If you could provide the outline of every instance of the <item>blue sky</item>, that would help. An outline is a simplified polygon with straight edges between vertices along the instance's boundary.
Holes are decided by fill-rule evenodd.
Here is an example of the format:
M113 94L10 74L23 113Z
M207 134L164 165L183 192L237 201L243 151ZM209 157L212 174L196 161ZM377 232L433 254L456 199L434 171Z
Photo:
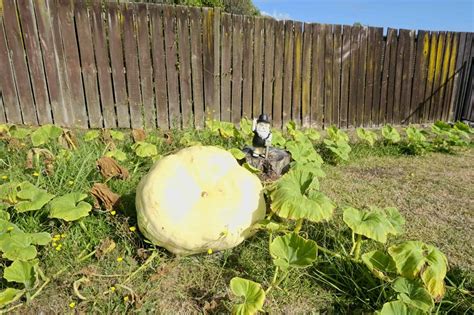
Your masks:
M265 14L273 16L278 19L289 19L307 22L315 22L333 24L346 24L351 25L355 22L359 22L365 25L371 26L413 29L474 32L474 0L353 0L253 0L254 4Z

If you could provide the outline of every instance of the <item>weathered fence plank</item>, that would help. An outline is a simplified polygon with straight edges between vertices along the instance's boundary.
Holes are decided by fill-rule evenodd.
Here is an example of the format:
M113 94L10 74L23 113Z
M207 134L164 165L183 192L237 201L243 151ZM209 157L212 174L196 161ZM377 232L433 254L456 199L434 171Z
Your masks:
M154 101L153 84L153 72L152 59L150 53L150 34L148 22L148 11L146 6L142 5L137 8L136 14L138 55L140 78L140 84L142 95L142 110L144 114L143 128L152 128L156 127L156 113ZM187 16L184 13L183 16Z
M442 120L452 120L453 118L451 104L451 100L453 91L454 83L456 62L458 54L459 40L460 33L453 33L453 41L451 49L451 53L449 61L448 84L443 106L443 113Z
M346 128L348 125L348 117L349 95L350 69L350 60L351 40L351 27L347 25L344 25L342 34L343 38L342 45L342 52L341 87L340 113L339 127Z
M284 63L283 92L282 115L282 123L284 127L291 119L292 90L293 82L293 62L294 44L293 21L285 21L285 32L284 55Z
M458 115L457 110L455 105L457 101L457 97L459 93L460 83L461 78L462 80L463 60L464 51L465 49L467 36L468 34L464 32L459 33L459 44L457 49L455 69L455 76L453 81L453 85L452 94L450 102L450 117L456 119Z
M2 123L2 124L7 122L5 114L5 110L3 100L3 96L1 92L0 93L0 123Z
M301 87L302 59L302 52L303 48L302 31L303 24L300 22L294 22L294 35L293 70L293 78L292 97L291 114L291 118L297 125L301 124Z
M365 100L364 108L363 121L365 126L369 126L373 125L371 114L373 110L373 98L374 88L375 78L374 80L376 58L375 55L376 40L375 35L376 29L369 26L368 31L367 44L368 42L367 51L366 79L365 94L364 98Z
M219 68L219 48L220 42L219 38L220 20L220 14L219 10L215 10L204 8L203 11L203 62L204 84L205 109L206 113L206 118L220 119L220 91Z
M446 36L445 52L444 53L441 75L440 92L440 96L438 105L438 109L436 117L436 120L443 119L443 115L445 104L445 96L449 93L448 88L449 78L448 76L453 42L454 38L454 33L448 32Z
M242 117L252 118L252 103L253 71L253 61L254 57L253 50L254 26L254 20L248 16L244 16L243 39L243 59L246 62L243 62L242 75L243 82L242 83Z
M359 47L359 60L358 65L359 69L358 72L359 74L357 82L357 98L356 121L356 126L364 126L364 115L365 93L366 78L367 62L367 52L368 32L368 28L364 27L360 30L359 41L358 45Z
M180 95L182 123L185 128L193 126L192 90L191 61L189 30L189 18L188 20L189 10L185 7L181 7L177 9L177 32L179 40L178 45L179 59L178 63L179 67L180 89Z
M253 86L252 109L253 117L256 117L262 113L263 109L263 73L264 51L264 18L256 18L254 21L254 43L253 76Z
M221 114L220 119L224 121L230 121L231 113L231 87L232 65L232 15L225 13L221 14L221 47L220 51L221 57L220 75L221 99L221 108L220 110Z
M308 23L305 23L304 26L303 40L302 75L302 95L301 104L302 126L308 128L306 127L310 127L310 113L311 115L310 108L311 78L312 58L312 25Z
M243 45L242 47L243 39L243 16L237 15L233 15L233 26L232 30L233 34L232 41L232 93L231 106L232 110L231 115L231 121L236 124L240 123L241 118L242 104L242 77Z
M341 83L342 49L342 25L333 25L333 48L334 46L333 54L332 85L332 90L333 94L332 101L332 116L331 118L332 124L339 126L340 120L339 121L340 113L340 105Z
M394 124L396 120L398 113L398 109L394 108L398 105L395 104L396 84L397 79L396 75L397 67L397 48L398 44L397 37L397 29L388 29L387 41L390 41L390 56L389 60L390 64L389 66L388 85L387 97L386 116L386 123Z
M168 129L170 125L169 122L168 105L166 60L165 56L164 33L163 26L162 7L158 6L153 6L149 8L151 22L152 54L154 77L154 81L156 106L157 126L163 129ZM199 14L199 19L201 18Z
M8 123L19 124L23 124L22 115L14 79L14 75L11 63L11 59L7 45L4 28L3 17L0 16L0 74L0 87L2 95L3 104L5 112L6 120Z
M203 77L202 34L201 36L202 28L202 13L200 8L190 8L190 27L191 49L192 86L193 102L194 124L196 128L202 128L204 125L205 114L204 116L204 102ZM166 78L163 79L165 82Z
M282 128L282 118L283 76L283 66L285 43L285 25L283 21L277 21L275 27L275 50L274 77L274 88L273 107L273 111L272 115L273 119L273 126L277 128Z
M324 125L329 126L333 124L332 118L333 106L333 65L332 67L333 61L334 48L333 45L333 38L332 25L326 24L324 25L325 31L325 46L324 61L325 65L324 80Z
M90 13L92 21L92 31L94 51L97 70L100 99L101 103L104 127L107 128L112 128L117 127L117 119L115 111L115 108L112 85L110 61L108 51L105 18L102 12L101 4L95 1L92 5Z
M406 44L404 48L403 59L402 89L400 99L401 103L400 105L401 121L403 123L407 123L413 121L410 119L411 111L411 98L413 78L414 68L415 49L415 45L414 41L415 31L411 30L401 30L400 33L405 32L404 36L406 37Z
M359 38L361 30L361 27L357 26L353 26L351 33L351 47L350 52L351 56L350 73L350 91L348 107L349 112L348 119L348 127L353 127L357 125L357 109L358 91L359 69L359 57L360 53L359 48Z
M396 61L395 84L394 96L393 111L393 124L400 124L402 117L402 107L401 100L403 80L403 67L405 62L404 58L406 55L406 48L408 44L408 37L407 30L399 30L399 35L398 40Z
M43 62L43 57L39 42L36 18L34 11L33 5L31 1L18 1L18 10L21 23L21 28L23 33L23 37L32 87L34 99L36 106L36 113L39 124L43 124L52 123L52 117Z
M383 62L384 43L383 38L383 28L375 28L375 41L373 49L374 49L374 77L373 96L371 116L371 120L372 124L376 126L380 124L381 98L381 91L382 87L381 84L382 80Z
M441 88L441 78L442 66L444 55L446 43L446 32L440 32L438 39L436 58L433 87L433 96L431 104L430 111L429 121L432 122L437 120L439 109L438 107L441 94L440 92Z
M265 35L264 37L265 41L264 46L264 70L263 93L263 112L269 116L269 118L273 120L272 106L273 100L273 92L274 70L274 56L275 34L274 35L275 27L275 20L267 17L264 20Z
M103 128L103 117L100 105L99 96L97 77L97 72L94 55L91 28L88 12L85 2L77 2L74 7L74 11L78 41L80 61L84 87L86 108L89 119L89 126L92 128Z
M422 121L429 121L430 117L430 112L431 106L433 99L433 94L432 96L434 78L435 72L436 62L436 58L438 42L438 32L432 32L430 38L429 54L429 58L427 78L424 99Z
M323 128L324 106L324 65L325 61L324 57L325 43L325 27L321 24L313 24L313 38L312 45L313 55L312 70L311 103L311 127L319 128Z
M427 69L429 49L429 34L421 29L416 36L416 42L415 59L413 79L413 92L411 96L411 100L410 113L411 116L410 121L415 123L419 123L423 107L424 95L426 84Z

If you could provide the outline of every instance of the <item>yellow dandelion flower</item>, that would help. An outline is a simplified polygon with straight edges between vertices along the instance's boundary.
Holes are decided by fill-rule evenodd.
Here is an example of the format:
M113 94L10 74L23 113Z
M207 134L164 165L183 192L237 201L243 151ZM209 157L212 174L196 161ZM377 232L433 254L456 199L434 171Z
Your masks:
M110 291L113 292L117 289L113 286L111 288L110 286Z
M59 245L55 247L56 251L60 251L62 247L62 244L59 244Z
M76 304L75 302L71 302L69 305L70 308L74 308Z
M113 210L109 213L113 216L116 215L116 211L114 210Z
M72 186L74 183L73 181L68 181L68 185Z
M130 227L129 226L129 230L132 232L136 231L136 227L134 226Z
M5 175L1 177L3 180L7 180L8 178L9 177Z
M209 254L209 255L213 253L213 250L212 249L208 249L207 253Z
M57 245L56 241L55 243L54 241L52 244L53 247L56 247Z
M59 236L64 239L66 236L66 234L64 233Z
M7 230L8 232L14 230L14 227L10 226L7 228Z
M129 298L130 297L126 296L123 298L124 302L128 302L129 300Z
M38 172L34 172L32 175L36 177L38 177L40 174Z
M123 257L117 257L117 262L122 262L123 261Z

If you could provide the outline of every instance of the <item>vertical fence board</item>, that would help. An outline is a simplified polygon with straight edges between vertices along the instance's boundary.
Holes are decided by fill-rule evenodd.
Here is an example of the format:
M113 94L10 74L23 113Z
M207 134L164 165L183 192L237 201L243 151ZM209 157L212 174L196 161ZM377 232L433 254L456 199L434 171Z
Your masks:
M275 46L274 53L275 57L274 70L274 87L273 110L272 116L273 118L273 126L277 128L282 128L282 100L283 92L282 94L283 86L283 61L285 45L285 25L283 21L277 21L275 27Z
M359 47L359 61L358 65L359 69L358 72L359 74L357 82L357 90L358 88L357 99L356 122L357 126L362 126L364 123L364 117L365 95L366 76L367 66L367 53L368 31L368 27L363 27L360 32L358 45Z
M265 18L264 21L265 34L264 57L264 67L263 100L263 112L268 115L271 120L273 121L272 105L273 101L273 92L274 70L274 60L275 30L275 20L271 18Z
M180 93L182 123L185 128L193 126L192 92L191 62L190 42L189 33L189 25L188 16L189 12L186 7L179 7L177 10L177 32L179 40L178 46L179 58L178 65L179 63Z
M349 94L350 70L350 60L351 30L351 26L344 25L343 28L342 52L341 61L342 65L341 74L341 89L340 112L340 119L339 126L342 128L347 128L348 124L348 116Z
M294 40L293 25L293 21L285 21L285 32L284 55L284 66L283 89L282 118L282 123L284 127L287 122L291 120L292 89L293 83L293 52Z
M360 53L359 48L359 40L361 29L358 25L352 28L351 35L351 46L350 51L351 55L350 74L350 88L349 105L348 127L353 127L357 125L357 110L358 90L359 68L359 57Z
M262 106L263 94L262 96L263 82L263 77L264 37L264 18L255 18L254 23L254 48L253 71L253 87L252 112L254 117L255 117L261 114L263 110Z
M332 78L333 80L333 68L332 68L334 48L333 45L333 40L332 25L328 24L324 24L325 32L325 44L324 61L325 65L324 78L324 116L323 118L325 127L329 127L333 123L332 118L333 104L332 106L333 101L332 97L333 93Z
M125 75L125 68L123 50L122 39L121 35L122 31L121 22L123 19L121 12L121 5L112 3L108 3L107 6L108 12L109 46L109 50L111 62L111 68L113 83L113 87L117 117L117 126L120 128L130 128L130 120L129 107Z
M149 10L151 22L151 36L152 42L151 46L152 50L153 70L156 106L157 126L160 128L165 129L169 128L168 104L167 85L166 72L167 74L166 65L164 38L163 21L162 14L163 14L161 6L150 6ZM201 18L199 14L198 18Z
M193 102L194 124L196 128L202 128L204 125L204 107L203 74L202 38L202 16L201 9L197 8L189 8L190 12L190 26L191 48L191 57L192 79Z
M333 25L333 45L334 49L333 54L333 60L332 64L333 68L332 72L332 116L331 120L334 125L340 126L340 122L339 118L340 114L340 105L341 83L341 69L342 47L342 25Z
M240 122L241 118L242 104L242 61L243 49L242 45L243 35L243 16L237 15L233 15L233 24L232 31L233 35L232 40L232 96L231 105L232 109L231 116L231 121L236 124Z
M375 78L374 76L375 72L375 67L376 59L375 55L376 39L376 29L371 27L368 28L367 47L367 51L366 78L365 95L364 97L365 101L364 106L364 112L363 117L364 126L372 126L373 124L371 114L374 109L373 104L373 98Z
M70 102L74 119L72 126L87 128L88 126L88 120L82 80L80 59L74 20L74 7L70 0L59 0L59 20L61 33L62 43L64 50L64 66L68 84L67 85L70 95Z
M449 121L453 119L453 109L451 106L451 101L453 93L454 87L456 64L458 54L458 50L460 37L460 33L453 33L453 40L451 54L449 62L448 85L447 89L448 89L444 102L443 121Z
M393 120L394 124L401 124L403 106L401 96L402 98L403 73L404 59L406 51L406 47L408 46L408 30L399 30L398 44L397 49L396 65L395 82L394 98L393 109Z
M301 107L302 123L303 127L310 127L310 98L311 86L312 50L312 25L306 22L304 25L303 47L302 82L302 92Z
M123 32L124 48L128 94L130 109L131 128L141 128L143 125L142 100L141 96L140 81L138 58L138 52L136 36L137 22L137 6L134 4L127 4L127 6L123 8Z
M252 83L253 75L253 48L254 20L248 16L244 16L243 21L244 25L243 30L243 61L242 75L243 79L242 86L242 117L252 118L252 93L253 81Z
M224 121L230 121L231 111L231 86L232 64L232 15L225 13L221 14L221 47L220 51L221 57L220 78L221 96L221 110L220 108L221 115L220 119Z
M205 109L207 118L218 119L220 118L220 87L218 75L219 75L219 50L216 51L216 47L219 47L220 42L219 37L215 37L220 31L215 27L219 27L219 11L205 8L204 7L203 12L204 19L203 24L203 62L204 84Z
M325 45L325 27L321 24L313 24L313 61L312 74L313 80L312 79L311 115L311 127L323 128L324 106L324 71L325 61L324 57Z
M22 41L22 34L16 8L16 1L4 1L4 24L8 47L12 52L11 56L13 68L13 73L15 78L19 102L23 118L23 123L30 125L35 125L38 123L36 114L34 101L27 64Z
M93 42L96 65L98 73L99 92L102 110L104 127L107 128L113 128L117 126L111 78L110 71L111 73L110 62L107 47L107 42L106 27L100 3L94 1L90 12L92 20L92 30Z
M438 32L432 32L430 37L429 58L427 77L425 92L424 99L422 120L427 122L430 118L430 111L433 98L432 94L436 63L436 59L438 40Z
M411 115L411 98L413 78L414 69L415 47L414 39L415 31L411 30L405 30L406 41L404 49L403 60L402 88L401 97L400 111L401 115L400 117L402 123L412 122Z
M460 80L462 79L463 56L466 43L467 35L469 34L462 32L464 33L459 33L459 44L457 49L456 60L455 71L455 75L453 85L452 94L450 102L450 106L451 110L450 112L450 116L453 120L458 118L457 115L457 97L459 93L460 84Z
M80 55L81 69L83 80L87 113L89 120L89 126L92 128L99 128L103 127L102 114L99 98L97 75L97 71L95 62L90 22L88 12L85 2L75 2L74 10L79 49Z
M386 117L386 122L391 124L396 123L395 104L396 79L397 63L397 45L398 47L397 30L395 29L388 29L388 39L386 39L390 41L390 57L389 61L390 63L389 68L388 83L387 98Z
M166 61L167 82L168 96L168 104L169 122L171 128L178 128L181 126L180 107L179 82L177 51L176 26L176 17L171 7L164 7L163 10L164 33Z
M302 62L302 52L303 48L302 37L302 27L304 25L300 22L294 22L294 46L293 59L294 63L293 68L293 81L292 94L291 117L293 121L295 121L297 125L301 125L301 84Z
M445 50L443 58L443 63L441 72L440 93L437 114L437 119L443 119L443 112L446 111L444 107L445 103L444 101L448 86L448 77L452 46L453 38L453 33L448 32L446 36Z
M52 123L51 107L49 102L49 98L42 56L42 52L39 42L36 18L34 11L32 1L18 1L18 8L22 29L25 48L31 80L34 99L36 106L36 112L39 124L43 124Z
M0 92L0 123L2 123L2 124L7 122L5 114L5 109L3 101L3 96L1 90Z
M416 39L416 51L414 71L413 82L413 92L411 96L411 101L410 114L412 115L411 120L412 122L419 123L423 108L424 100L424 94L426 86L426 80L428 60L429 48L429 33L422 30L419 30Z
M468 89L469 89L468 82L469 84L470 67L469 69L471 55L474 54L474 34L470 32L467 36L466 43L463 55L463 63L464 67L462 84L460 88L462 89L457 102L460 106L460 119L465 119L470 115L468 106L463 106L466 102L465 96ZM474 107L470 108L473 109Z
M374 50L374 74L373 97L372 104L371 119L372 125L379 125L379 121L380 117L379 115L381 106L380 104L381 92L382 87L381 86L382 77L384 41L383 40L383 28L374 28L375 35L375 39L374 47L371 48Z
M153 82L153 68L150 53L150 35L148 21L148 16L147 7L144 5L139 5L136 12L138 54L140 78L140 85L142 93L142 108L144 119L142 128L152 128L156 127L156 116L154 103Z
M434 76L433 89L432 93L433 95L431 104L430 111L429 121L434 121L438 119L438 109L439 101L441 93L440 94L441 80L441 74L444 54L446 41L446 32L440 32L438 39L438 42L436 56L436 60L434 72Z
M0 87L6 119L8 123L18 124L22 124L22 116L15 84L14 76L6 40L3 21L3 17L0 16L0 71Z
M379 125L387 123L388 89L389 76L390 64L390 57L391 45L390 36L393 36L393 31L391 35L390 29L389 28L386 38L383 42L382 51L383 57L381 85L381 91L379 107L378 119Z

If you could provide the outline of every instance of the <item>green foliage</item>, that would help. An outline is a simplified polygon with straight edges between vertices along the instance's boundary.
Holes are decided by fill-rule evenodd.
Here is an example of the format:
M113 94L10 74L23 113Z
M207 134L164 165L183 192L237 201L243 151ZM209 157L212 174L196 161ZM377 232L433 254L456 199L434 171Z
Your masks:
M108 151L105 155L105 156L113 158L118 161L123 161L127 160L127 156L126 153L119 149L113 149L115 150Z
M41 145L46 144L51 140L56 140L62 133L62 128L56 126L54 125L49 124L42 126L37 129L33 132L31 134L31 140L33 145L37 147Z
M293 233L275 238L270 245L269 250L273 258L273 262L275 265L283 270L287 270L290 268L305 268L311 266L317 257L317 247L314 241L305 239L296 233Z
M9 267L5 268L3 277L10 282L14 282L23 284L27 288L32 288L35 282L35 270L38 266L38 260L32 260L30 261L14 261Z
M385 125L382 129L382 135L386 142L391 143L389 144L394 144L399 142L401 138L399 133L396 129L389 125Z
M262 309L265 299L265 293L262 288L260 284L249 280L237 277L233 277L230 282L230 286L232 293L240 297L244 297L244 303L234 305L232 309L232 314L244 315L248 315L255 314L259 311L264 310Z
M418 155L424 154L430 147L430 145L427 141L425 134L423 130L413 127L409 127L405 129L407 136L406 142L402 144L402 149L405 153L409 154Z
M19 190L16 195L17 201L15 205L15 209L19 212L23 212L37 210L41 209L45 205L55 196L43 190L28 182L24 182L19 185Z
M13 288L7 288L4 290L0 291L0 308L2 308L7 305L16 301L21 298L24 293L24 290L21 290Z
M245 154L242 150L235 148L230 148L232 149L228 150L237 160L241 160L245 158L246 155Z
M51 201L49 205L50 209L49 217L54 218L61 219L69 222L77 220L83 217L88 216L90 211L92 210L92 206L88 202L83 201L88 195L74 192L56 198Z
M356 130L358 138L366 142L371 146L373 146L378 138L375 132L370 131L363 128L357 128Z
M23 128L15 126L11 126L13 127L10 127L9 132L12 138L18 139L21 140L25 139L31 134L32 130L27 128Z
M332 159L331 162L337 164L343 161L349 161L349 153L351 152L351 148L349 144L349 139L348 135L344 132L340 130L335 126L332 126L327 129L328 134L328 138L323 140L324 145L329 152Z
M392 285L392 286L395 291L399 293L398 299L402 301L406 304L410 306L418 309L425 312L430 312L434 306L434 303L428 291L419 282L411 280L402 277L398 277Z
M148 157L152 157L158 155L158 153L157 146L148 142L140 141L131 146L131 147L135 152L136 155L143 158Z
M86 132L84 136L84 141L88 142L97 139L100 135L100 134L99 130L91 130L87 132Z

